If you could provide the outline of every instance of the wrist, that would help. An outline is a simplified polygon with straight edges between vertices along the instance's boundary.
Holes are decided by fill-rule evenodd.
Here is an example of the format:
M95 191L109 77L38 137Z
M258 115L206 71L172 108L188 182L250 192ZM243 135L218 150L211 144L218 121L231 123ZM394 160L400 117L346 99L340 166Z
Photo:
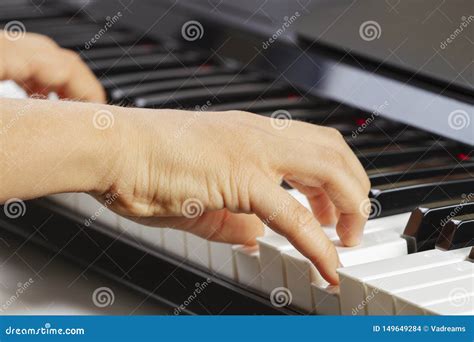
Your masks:
M102 194L109 192L113 188L121 169L121 163L122 159L120 157L123 152L121 127L118 123L121 119L121 108L112 106L92 104L82 104L84 115L88 118L81 121L84 123L83 131L83 135L87 140L81 153L86 162L81 163L84 182L81 191Z
M2 150L11 152L0 158L0 166L2 170L2 195L6 198L16 197L26 199L64 192L106 192L112 183L112 177L115 172L117 158L120 147L119 134L113 125L104 125L104 118L97 116L115 112L115 107L75 102L35 100L0 99L1 119L6 125L0 135Z

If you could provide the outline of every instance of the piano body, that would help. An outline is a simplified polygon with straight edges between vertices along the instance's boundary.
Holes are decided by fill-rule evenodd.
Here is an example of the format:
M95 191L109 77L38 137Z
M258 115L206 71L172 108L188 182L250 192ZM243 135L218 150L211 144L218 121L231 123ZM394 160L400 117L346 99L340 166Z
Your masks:
M469 11L468 1L442 7L422 1L415 4L401 1L395 6L379 1L325 3L275 2L189 1L44 1L40 2L3 0L0 5L0 27L17 20L29 31L48 35L64 47L77 51L105 86L111 104L152 108L179 108L216 111L240 109L275 118L290 118L339 129L370 175L372 186L368 208L370 215L361 245L352 248L342 247L332 227L323 228L336 245L343 265L338 271L342 282L339 287L328 286L311 263L283 237L269 230L253 247L210 242L181 231L148 228L118 216L83 193L58 194L26 202L23 215L8 215L7 203L0 211L1 237L21 235L25 244L36 244L127 286L174 308L175 314L264 314L405 315L409 314L474 315L474 159L473 76L469 40L461 36L443 50L433 31L449 37L446 26L440 31L441 12L457 21ZM288 189L300 202L309 206L302 194ZM403 20L406 28L395 25Z

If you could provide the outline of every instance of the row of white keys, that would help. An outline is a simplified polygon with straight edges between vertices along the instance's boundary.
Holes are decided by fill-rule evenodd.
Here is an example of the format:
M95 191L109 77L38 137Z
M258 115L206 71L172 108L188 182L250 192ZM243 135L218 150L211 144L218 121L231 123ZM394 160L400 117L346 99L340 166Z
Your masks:
M432 315L474 315L474 294L464 296L461 294L451 300L450 300L439 303L428 305L424 308L425 314Z
M190 233L186 233L186 245L187 259L192 262L202 267L210 269L211 268L210 251L210 246L209 241L205 239Z
M462 262L445 265L392 276L372 280L365 283L368 293L373 294L372 298L367 301L367 310L369 315L395 315L395 309L393 297L413 290L420 289L448 282L466 278L472 278L474 274L474 266L473 262L463 261Z
M265 291L263 284L262 273L262 268L260 248L214 242L210 242L209 246L211 262L210 263L212 271L235 281L239 281L244 285L259 290ZM292 195L306 207L309 208L309 204L305 196L295 190L291 190L288 192ZM257 240L264 239L274 236L279 236L266 227L264 236Z
M409 272L414 272L428 268L440 266L458 262L465 260L469 256L470 248L465 248L448 252L436 249L403 256L355 266L338 269L340 280L340 287L341 313L344 315L367 315L366 303L374 296L368 292L365 283L369 281L402 274Z
M237 269L234 256L234 250L237 246L225 243L217 242L209 242L210 260L211 270L216 273L220 274L229 279L237 281L238 280L237 273Z
M162 245L163 249L169 253L184 259L187 258L187 235L185 231L169 228L162 228L162 234L163 238Z
M467 312L470 314L474 311L473 306L472 297L474 294L474 273L470 277L423 288L420 288L398 294L393 297L394 301L395 311L397 315L417 315L430 314L430 307L439 312L449 312L456 313L456 306L463 306L461 314ZM443 277L442 273L439 277Z
M259 244L261 265L262 287L263 291L269 293L275 288L286 286L285 278L286 273L282 257L282 253L286 251L293 250L294 248L285 237L274 234L275 235L264 236L257 239ZM368 221L364 229L364 235L383 230L392 230L401 233L409 217L409 213L405 213L389 217L381 218ZM336 230L330 228L324 228L325 233L332 240L337 240ZM332 292L331 288L329 291Z
M283 252L283 261L285 265L287 286L293 297L293 304L298 307L307 311L314 311L318 312L318 305L325 298L333 302L337 302L337 293L331 290L325 291L328 284L322 277L313 264L297 250L292 250ZM348 266L407 254L406 240L400 238L398 233L391 231L380 231L364 235L360 245L353 247L343 247L337 240L335 242L341 263Z

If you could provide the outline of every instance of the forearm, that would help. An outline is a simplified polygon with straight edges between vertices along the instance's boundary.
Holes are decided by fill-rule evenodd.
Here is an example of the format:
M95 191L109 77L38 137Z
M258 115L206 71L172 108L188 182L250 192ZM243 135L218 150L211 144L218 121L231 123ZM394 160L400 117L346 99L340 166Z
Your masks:
M103 109L102 115L106 115L104 110L110 107L93 104L57 101L0 99L0 204L13 197L27 199L62 192L72 192L93 191L102 192L107 190L108 182L107 178L114 165L114 159L117 148L113 128L99 129L97 112Z

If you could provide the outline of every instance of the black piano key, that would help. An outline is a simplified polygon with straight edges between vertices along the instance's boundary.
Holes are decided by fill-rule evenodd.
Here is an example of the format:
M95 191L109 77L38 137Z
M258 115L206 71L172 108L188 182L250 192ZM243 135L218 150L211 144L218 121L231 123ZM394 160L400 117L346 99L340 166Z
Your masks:
M129 72L112 75L108 75L100 79L103 86L107 89L117 89L131 85L140 84L145 82L158 81L195 76L215 74L227 74L236 72L233 69L221 66L208 65L210 66L187 66L147 71Z
M462 196L470 189L474 189L474 178L464 174L458 175L436 177L423 180L417 180L378 186L373 187L370 191L369 195L372 200L378 202L377 206L381 208L379 216L386 216L410 211L420 205L427 203L441 201Z
M93 72L100 75L103 73L111 74L120 72L121 73L129 71L141 71L144 69L149 69L169 67L180 67L186 65L195 65L200 63L206 59L206 56L201 53L195 52L187 52L183 53L161 53L157 54L132 57L125 56L125 57L117 59L118 58L103 59L89 63L88 63Z
M101 28L101 27L96 24L92 23L68 23L65 21L63 25L45 25L48 23L44 23L44 25L35 25L33 24L27 27L27 31L41 34L49 36L53 38L57 38L61 37L65 38L70 37L88 37L86 41L90 40Z
M407 169L389 172L381 173L375 175L369 176L372 186L378 186L380 185L407 181L419 179L425 179L440 176L464 173L468 175L470 174L474 176L474 163L463 163L463 164L436 166L438 167L419 168Z
M383 168L411 162L413 163L428 159L450 156L449 148L453 146L453 144L439 143L432 145L421 144L411 145L405 145L399 144L393 145L387 148L383 146L377 149L371 149L358 151L356 154L365 169L379 168Z
M131 45L138 43L137 37L134 34L115 31L110 31L93 42L92 41L93 35L85 34L76 35L72 36L59 36L54 39L59 46L70 49L84 48L90 45L94 47L110 46Z
M110 47L94 48L87 50L80 50L79 53L83 59L87 61L108 58L119 58L123 56L133 56L148 55L154 53L160 52L164 52L164 48L158 45L154 44L145 44L141 45L115 46Z
M195 76L183 79L179 79L140 84L128 87L124 87L111 91L111 100L116 101L140 96L152 93L156 94L161 92L177 90L178 91L191 88L207 87L219 85L237 84L242 83L257 82L262 80L260 76L254 73L255 74L222 75Z
M33 6L23 6L25 7L4 8L0 13L0 22L7 22L13 20L23 21L24 20L35 18L47 19L47 18L64 16L65 13L63 9L42 6L37 8Z
M467 259L473 262L474 262L474 246L473 249L472 247L468 258Z
M158 108L164 106L179 108L190 108L194 106L209 101L212 103L218 103L242 100L245 99L255 99L264 96L271 96L288 92L288 86L284 84L271 84L267 82L242 84L193 89L163 93L158 95L150 95L137 98L134 102L135 106L140 107L149 107Z
M440 234L436 243L436 247L445 250L449 250L466 247L474 245L474 214L468 214L466 215L453 217L443 228Z
M350 119L354 114L352 109L344 107L336 108L330 103L327 104L315 105L314 104L309 108L306 109L298 108L287 110L292 120L296 120L328 126L332 123L334 124L341 123ZM275 111L271 111L273 112L256 113L266 116L271 117ZM280 109L276 109L277 111Z
M438 238L443 228L452 216L456 216L474 213L474 202L470 202L468 197L464 196L453 200L432 203L416 208L412 213L402 236L408 241L407 245L410 253L431 249L433 249ZM473 195L471 200L474 200Z
M350 134L346 136L346 142L352 147L357 150L361 149L365 149L376 148L382 146L388 146L394 144L401 144L412 143L420 141L425 141L428 139L428 135L422 131L409 128L411 129L403 129L400 133L393 135L388 136L385 134L376 133L368 134L359 134L356 129Z

